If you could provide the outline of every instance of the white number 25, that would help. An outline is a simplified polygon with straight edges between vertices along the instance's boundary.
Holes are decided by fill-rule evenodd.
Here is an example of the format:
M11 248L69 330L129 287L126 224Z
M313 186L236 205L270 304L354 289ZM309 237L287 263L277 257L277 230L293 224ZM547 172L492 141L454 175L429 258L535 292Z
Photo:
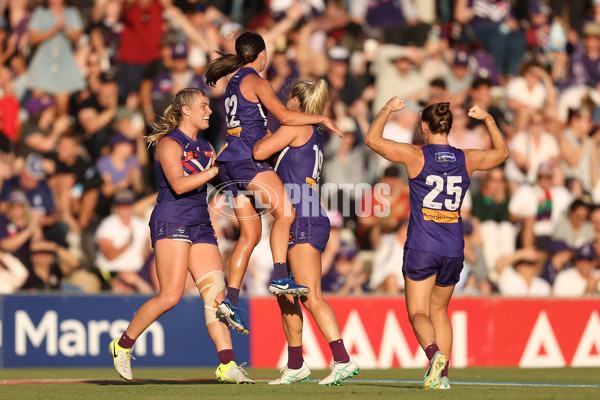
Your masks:
M432 190L424 197L423 202L424 207L432 209L442 209L442 203L435 201L436 197L442 192L444 191L444 180L441 176L433 175L429 175L426 179L426 184L430 186L434 186ZM459 206L462 193L462 188L454 185L462 183L462 176L448 176L447 179L446 194L450 195L454 195L454 200L446 199L444 203L445 208L451 211L457 210Z

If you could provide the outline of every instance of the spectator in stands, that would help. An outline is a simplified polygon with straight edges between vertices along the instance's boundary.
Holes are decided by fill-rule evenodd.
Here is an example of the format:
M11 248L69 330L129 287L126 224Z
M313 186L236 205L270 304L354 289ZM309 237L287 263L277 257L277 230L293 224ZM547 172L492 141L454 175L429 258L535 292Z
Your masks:
M59 220L59 215L55 203L54 194L47 183L46 180L47 175L44 169L45 161L38 153L31 153L25 160L24 166L18 175L6 181L0 194L0 211L4 208L11 192L15 190L19 190L24 192L27 198L29 205L31 211L36 213L45 238L60 243L64 243L68 228L63 222Z
M547 281L550 285L554 285L555 280L558 274L562 271L572 267L571 260L573 256L573 251L565 242L557 240L553 240L548 243L547 250L548 258L544 265L541 275L542 278Z
M372 110L379 111L391 96L397 96L409 100L414 100L427 88L428 84L415 67L413 62L417 57L418 50L411 48L407 48L392 44L384 44L379 46L374 60L372 66L375 77L375 84L376 94L372 106Z
M497 123L506 138L511 139L515 128L508 124L503 111L493 104L493 100L491 92L493 84L490 78L482 77L476 77L473 81L469 91L469 95L464 105L465 110L467 110L474 105L478 105L492 116ZM471 119L469 126L471 128L476 128L482 130L482 136L487 136L484 124L478 120Z
M498 287L501 295L513 297L549 297L552 289L549 283L539 276L541 256L540 252L532 248L523 248L518 250L514 253L498 259L495 267L498 275Z
M549 162L557 164L560 158L560 151L558 142L554 135L548 132L544 129L545 121L544 112L541 110L534 110L527 116L528 120L526 129L515 134L509 145L511 152L511 157L506 164L506 171L508 180L514 185L525 183L534 184L536 180L538 169L541 164Z
M482 42L486 49L493 54L495 61L495 67L500 77L515 76L520 60L526 50L525 36L513 14L510 1L506 0L457 0L454 12L454 17L456 21L464 25L470 34L470 39Z
M28 260L30 252L30 244L33 239L38 240L42 238L42 230L39 221L39 216L36 212L32 214L26 194L20 190L13 190L8 196L8 204L5 213L0 213L0 249L11 253L21 260Z
M393 294L397 294L404 290L404 277L402 273L402 269L404 250L404 245L406 238L408 223L408 219L405 219L390 233L383 235L374 253L371 272L368 285L369 290L373 292L380 292Z
M589 243L578 248L575 258L575 267L564 270L558 274L554 283L553 292L555 296L564 297L580 297L590 294L596 294L600 292L600 270L594 269L598 260L597 254L593 244Z
M113 197L117 192L127 189L131 189L140 194L143 190L143 181L141 173L141 167L135 155L137 147L137 140L129 138L119 131L114 131L107 142L111 150L109 154L101 157L96 164L96 168L103 181L101 188L101 197L99 201L98 212L104 216L109 215Z
M113 73L102 73L100 76L100 85L98 93L91 93L90 97L82 102L79 106L79 110L77 114L78 121L84 133L86 150L94 161L99 158L102 149L106 144L111 131L112 124L118 108L118 87Z
M460 106L450 107L453 115L453 126L448 139L451 146L463 149L486 149L491 147L491 143L488 135L483 136L480 131L469 127L469 119L466 110Z
M56 113L56 109L53 98L49 96L33 97L27 104L27 111L29 116L22 128L19 139L19 144L17 152L17 156L24 158L31 153L35 152L47 157L54 151L61 135L65 133L71 126L71 118L66 115L61 116L57 118Z
M533 185L523 184L515 191L509 202L509 212L513 221L520 223L520 247L536 247L540 249L545 249L559 219L567 210L571 201L571 195L565 186L554 185L553 180L555 166L551 163L544 163L538 168L537 183Z
M584 191L587 193L591 193L598 179L598 159L596 146L593 139L589 135L593 127L592 122L592 110L588 105L584 105L578 109L569 111L568 126L562 133L559 140L560 149L560 153L562 160L561 166L566 178L574 178L580 181ZM600 38L598 40L600 44Z
M450 101L452 105L460 105L465 101L473 81L473 73L469 65L470 59L468 53L464 51L457 51L449 70L443 77L446 83L448 93L451 97ZM453 116L455 112L453 109Z
M23 286L23 290L42 291L57 291L62 289L66 289L66 282L68 278L80 265L80 260L72 255L67 248L61 246L53 242L41 240L36 240L31 242L31 255L28 279Z
M576 44L575 51L571 54L570 61L570 85L585 85L595 87L600 83L600 24L596 22L589 22L584 25L583 32L584 37L583 44Z
M476 226L468 219L463 219L463 233L465 244L464 250L465 260L464 267L461 273L461 278L455 289L456 292L460 292L464 294L474 294L487 295L491 293L492 287L489 278L488 266L487 266L482 247L482 237Z
M589 217L590 221L592 224L594 228L595 241L600 241L600 204L595 204L597 205L592 206Z
M27 279L28 275L28 271L24 264L16 257L7 251L0 250L0 295L12 294L18 291L23 285Z
M117 59L119 63L119 96L124 99L131 92L138 92L144 71L149 64L160 57L160 44L164 33L162 16L164 9L171 4L171 0L139 0L135 1L125 1L122 12L123 29L120 39Z
M82 144L82 136L73 131L62 136L59 141L56 154L56 192L61 218L69 227L70 235L70 246L83 248L87 263L93 262L95 250L92 239L96 219L95 212L102 180L89 156L84 150Z
M505 176L504 171L500 166L486 172L482 182L481 189L472 195L472 205L471 212L483 241L482 247L486 265L490 269L489 274L495 279L496 275L494 269L498 258L514 253L516 245L517 230L510 220L509 209L509 203L510 199L508 183Z
M35 9L29 23L29 40L31 45L37 47L29 66L28 83L32 90L46 93L54 96L59 117L68 113L69 99L72 94L84 88L85 84L81 72L74 59L72 46L77 43L83 30L83 24L77 8L66 6L64 0L46 0L43 6Z
M382 244L380 241L384 235L394 235L403 221L409 217L410 212L408 178L403 165L391 165L384 170L383 175L375 187L362 198L361 207L362 214L358 219L358 232L362 249L378 249Z
M549 74L540 66L534 62L531 62L522 64L520 75L513 78L506 86L507 108L513 112L515 128L518 132L526 129L532 113L540 109L542 118L552 119L556 118L557 97L553 82Z
M154 79L151 93L153 112L159 115L161 115L170 103L173 97L179 90L189 87L196 87L201 89L210 94L210 88L206 85L202 76L198 75L189 67L188 60L188 49L186 43L180 42L172 45L171 65L166 71L157 75Z
M324 78L328 84L330 92L330 100L333 104L337 101L341 101L348 106L350 106L361 97L361 92L358 84L349 73L349 66L350 52L345 47L339 46L334 46L328 50L329 67L327 75Z
M114 293L129 293L136 292L148 294L154 292L153 288L139 275L146 259L150 253L150 248L149 244L150 236L148 224L141 218L133 214L133 205L135 201L135 194L129 190L123 190L116 193L114 199L114 212L100 223L95 235L98 246L96 265L101 271L107 271L112 277L110 284Z
M11 143L14 144L18 139L20 125L19 116L19 101L15 96L13 83L11 79L11 71L6 67L0 64L0 137L3 137Z
M588 204L578 198L570 204L567 215L562 215L555 224L552 239L556 240L560 240L564 242L571 248L576 249L587 243L594 241L595 237L594 226L588 219L590 210Z
M365 287L368 279L362 260L359 258L355 243L348 241L342 241L341 247L337 254L334 262L330 269L323 271L322 286L322 291L343 295L363 293L366 289Z

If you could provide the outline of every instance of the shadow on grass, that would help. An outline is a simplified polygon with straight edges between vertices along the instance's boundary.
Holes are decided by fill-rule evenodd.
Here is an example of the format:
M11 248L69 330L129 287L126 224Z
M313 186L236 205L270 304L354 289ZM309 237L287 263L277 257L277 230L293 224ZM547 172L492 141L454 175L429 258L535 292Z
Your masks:
M94 384L101 386L107 386L120 385L129 386L152 385L221 385L225 384L213 379L140 379L136 379L132 381L114 380L87 380L82 383Z

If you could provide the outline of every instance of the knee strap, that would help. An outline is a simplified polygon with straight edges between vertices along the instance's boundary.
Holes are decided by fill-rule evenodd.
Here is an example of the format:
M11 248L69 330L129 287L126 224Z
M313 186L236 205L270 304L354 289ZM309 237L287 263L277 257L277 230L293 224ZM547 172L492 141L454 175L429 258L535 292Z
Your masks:
M216 300L217 296L226 289L223 271L211 271L200 278L195 282L204 303L206 325L218 320L216 312L219 304Z

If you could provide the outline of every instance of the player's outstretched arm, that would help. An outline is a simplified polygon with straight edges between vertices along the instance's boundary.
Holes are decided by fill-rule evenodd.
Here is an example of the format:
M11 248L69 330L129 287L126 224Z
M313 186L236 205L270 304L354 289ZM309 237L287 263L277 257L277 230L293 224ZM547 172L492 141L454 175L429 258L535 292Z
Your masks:
M496 167L508 159L510 154L507 144L502 134L492 116L487 112L477 105L475 105L469 110L468 115L472 118L484 121L490 134L493 148L488 150L466 150L465 152L467 159L467 167L469 175L476 170L487 170Z
M390 161L406 164L412 159L418 155L420 151L420 147L410 144L404 143L400 143L387 139L383 138L383 130L389 116L393 112L402 110L405 106L404 101L398 97L392 97L380 111L368 130L365 139L365 144L378 154Z

